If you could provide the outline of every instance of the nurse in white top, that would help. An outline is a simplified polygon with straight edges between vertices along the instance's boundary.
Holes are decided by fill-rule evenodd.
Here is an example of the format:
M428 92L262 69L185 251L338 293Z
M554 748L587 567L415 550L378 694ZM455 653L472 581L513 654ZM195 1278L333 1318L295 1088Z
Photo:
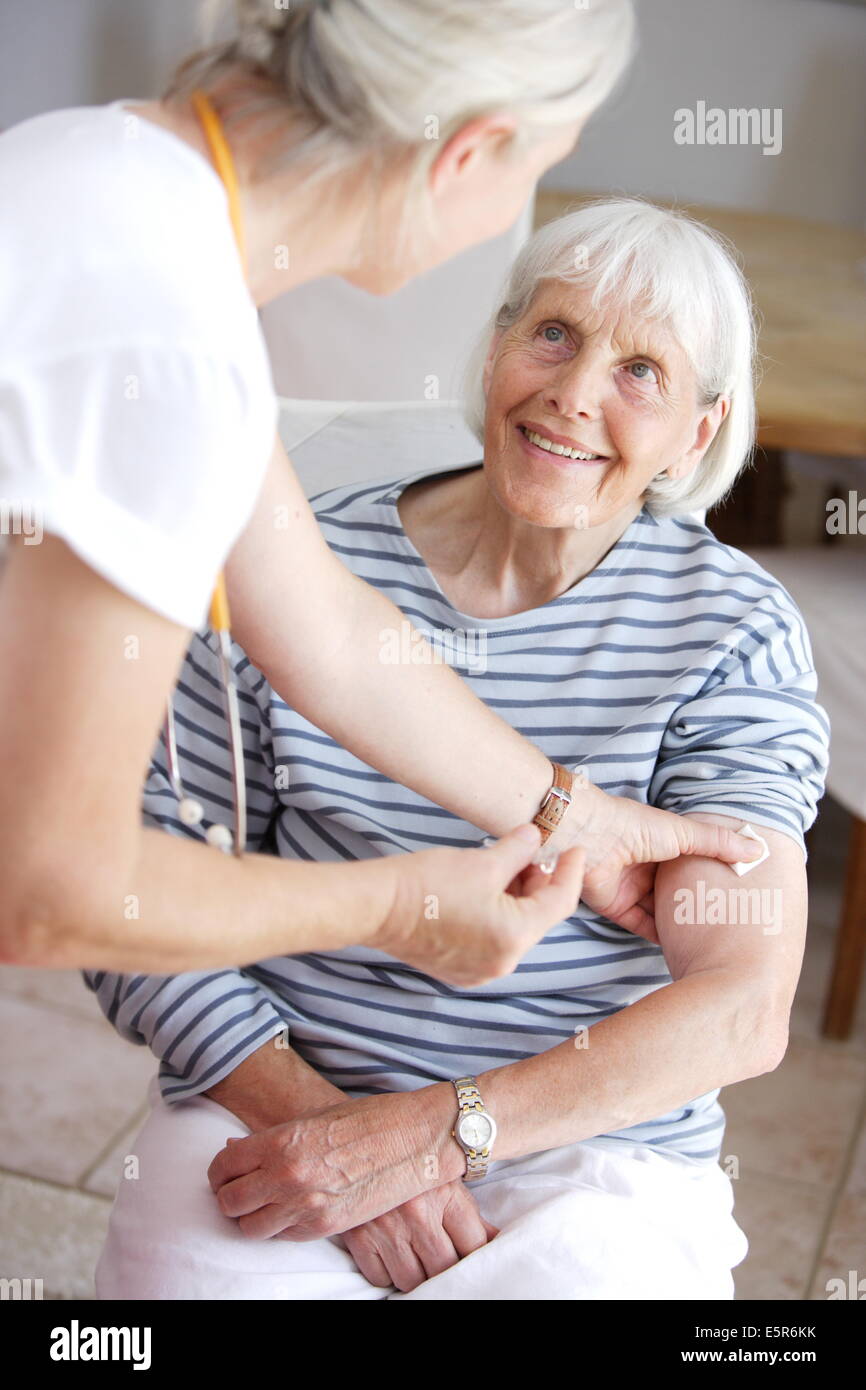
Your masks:
M295 285L331 273L380 295L512 223L541 173L571 150L585 121L625 68L633 38L629 0L596 0L587 10L555 0L440 6L439 0L392 0L386 8L348 0L278 6L271 0L239 0L236 36L183 63L162 100L47 112L0 135L0 499L10 537L0 593L0 854L2 958L21 964L173 973L365 942L458 986L510 972L524 951L576 907L586 863L585 901L624 925L651 935L652 862L694 852L733 862L749 858L754 847L729 831L614 798L584 784L550 843L561 855L552 876L529 867L541 835L529 827L552 783L551 763L486 707L446 664L382 665L378 635L404 615L348 571L326 545L276 434L277 406L256 308ZM300 864L256 854L238 859L140 825L141 783L191 631L205 624L210 594L225 564L234 636L287 701L365 761L497 837L492 849L444 850L344 864ZM244 278L221 179L189 96L203 89L219 117L238 174L248 267Z

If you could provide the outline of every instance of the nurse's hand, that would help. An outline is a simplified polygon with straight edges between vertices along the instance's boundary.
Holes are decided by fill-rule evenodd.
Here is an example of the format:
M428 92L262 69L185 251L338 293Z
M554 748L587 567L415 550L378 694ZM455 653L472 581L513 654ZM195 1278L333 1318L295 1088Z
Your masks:
M380 930L366 943L454 987L475 987L512 972L526 952L556 924L575 913L582 889L584 852L576 848L560 855L554 874L546 874L530 864L542 841L538 829L531 825L518 827L487 848L463 850L433 849L393 859L398 881L393 904Z
M443 1081L416 1090L359 1098L301 1114L287 1122L228 1143L211 1162L207 1176L223 1215L237 1219L242 1234L258 1240L278 1235L294 1241L316 1240L353 1230L423 1195L436 1193L462 1178L467 1160L456 1141L447 1137L456 1113L453 1085Z

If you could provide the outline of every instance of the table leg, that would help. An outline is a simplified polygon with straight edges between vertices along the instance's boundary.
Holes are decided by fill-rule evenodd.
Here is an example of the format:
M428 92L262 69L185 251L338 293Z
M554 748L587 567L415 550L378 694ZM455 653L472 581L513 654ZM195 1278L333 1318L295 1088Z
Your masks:
M866 820L853 816L852 821L842 914L836 945L834 961L822 1025L822 1036L845 1041L850 1035L859 995L866 956Z

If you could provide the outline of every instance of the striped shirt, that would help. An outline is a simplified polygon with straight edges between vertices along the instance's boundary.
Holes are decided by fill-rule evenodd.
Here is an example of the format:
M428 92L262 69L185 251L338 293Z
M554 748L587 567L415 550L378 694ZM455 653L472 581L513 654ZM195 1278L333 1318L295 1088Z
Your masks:
M705 526L641 511L597 567L562 595L535 609L496 619L478 619L455 610L403 529L396 505L401 492L429 470L396 482L344 486L313 500L327 542L350 569L386 594L431 642L436 658L450 661L484 701L556 762L583 769L605 791L679 812L716 812L780 831L799 843L815 817L827 766L828 731L803 622L788 592L744 554L719 542ZM580 905L577 914L553 927L509 976L472 990L454 989L376 950L357 947L264 960L251 967L162 977L86 973L107 1017L125 1039L150 1046L159 1058L162 1095L170 1103L211 1087L270 1038L287 1030L290 1046L350 1097L408 1089L505 1065L547 1050L672 981L660 949ZM478 845L481 831L373 770L284 703L235 645L233 657L240 687L249 807L249 847L301 860L343 861L432 847ZM232 792L215 639L208 631L192 639L175 695L178 750L185 786L206 808L200 827L181 825L159 745L145 786L144 820L174 834L200 838L210 822L232 823ZM717 1161L725 1119L715 1090L609 1137ZM383 662L412 659L411 627L381 634Z

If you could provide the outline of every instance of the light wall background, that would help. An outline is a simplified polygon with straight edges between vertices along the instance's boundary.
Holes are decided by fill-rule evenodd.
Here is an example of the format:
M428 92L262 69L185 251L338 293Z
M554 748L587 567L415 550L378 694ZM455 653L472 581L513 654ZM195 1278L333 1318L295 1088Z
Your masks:
M561 189L627 192L668 199L737 207L866 226L866 6L825 0L638 0L642 47L627 83L587 127L577 152L545 176L544 185ZM357 400L422 399L433 377L444 399L457 393L463 361L494 304L504 273L531 224L531 207L508 233L451 261L387 299L375 298L333 279L301 287L265 308L262 315L277 389L282 395ZM195 46L197 3L184 0L0 0L0 129L47 109L157 94L177 59ZM783 148L775 157L750 146L677 146L673 140L674 111L701 101L720 107L782 107ZM339 344L325 325L341 324Z
M639 56L626 84L590 123L576 153L543 177L544 187L624 192L670 200L733 207L866 227L866 7L834 0L647 0L637 6L642 28ZM783 150L773 157L752 146L677 146L673 138L675 110L693 108L700 99L710 108L782 108Z

